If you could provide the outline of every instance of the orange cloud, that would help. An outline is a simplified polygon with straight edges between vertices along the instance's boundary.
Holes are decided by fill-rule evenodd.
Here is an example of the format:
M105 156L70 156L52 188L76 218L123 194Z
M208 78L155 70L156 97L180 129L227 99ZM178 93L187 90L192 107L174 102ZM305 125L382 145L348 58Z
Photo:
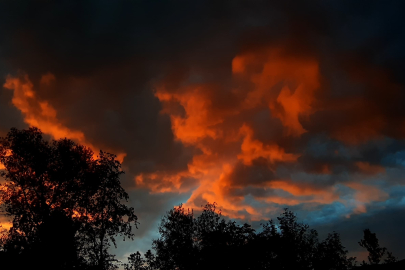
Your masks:
M230 168L230 166L225 166L224 172L219 175L219 178L213 181L209 179L205 179L200 182L200 186L194 191L189 199L185 205L190 208L198 208L201 206L201 202L214 202L218 203L221 207L222 213L226 216L233 218L237 218L244 219L249 218L253 220L260 220L264 217L267 212L271 210L275 210L275 207L268 207L264 209L258 209L248 204L242 202L242 198L235 197L229 196L226 192L227 188L229 188L229 181L226 180L227 172Z
M375 201L383 201L388 199L389 195L385 192L382 190L377 188L377 187L360 183L354 182L349 182L351 183L346 183L345 185L355 190L356 191L355 196L355 206L354 213L367 213L366 204Z
M176 138L186 143L193 143L200 139L208 136L213 138L217 137L216 131L210 127L219 121L215 119L208 119L209 108L209 101L200 96L200 91L197 89L186 93L182 95L166 93L164 89L158 89L156 96L162 101L169 101L173 100L178 102L184 109L186 113L186 117L182 117L177 115L171 115L172 129Z
M161 113L169 114L171 118L172 129L176 139L181 141L186 144L195 144L199 141L205 138L218 139L224 136L224 130L218 127L228 117L239 113L238 108L233 108L219 109L215 105L212 99L215 98L216 91L221 91L221 89L217 89L216 86L208 84L195 84L183 87L180 91L173 92L167 89L164 84L156 88L155 96L162 102L163 106ZM184 110L184 115L175 110L170 106L173 102L177 104Z
M315 100L314 95L320 86L319 79L319 71L318 64L315 60L299 58L285 55L282 49L272 49L259 53L249 53L235 57L232 63L232 70L235 75L249 78L254 83L255 87L254 91L249 92L244 102L246 107L255 107L264 100L267 102L273 116L279 118L284 126L287 135L293 135L298 136L305 132L300 122L299 118L308 116L315 111L312 106ZM276 88L281 83L282 87L281 91ZM260 68L260 72L255 71Z
M354 182L350 182L352 183L346 183L346 187L347 186L355 190L356 190L356 199L360 202L367 203L365 202L378 201L382 201L388 199L388 194L374 186L362 184L363 183Z
M366 174L370 174L374 175L375 174L383 173L385 172L385 168L379 165L371 165L367 162L356 162L357 167L361 170L360 171Z
M285 161L290 162L295 161L300 155L285 153L284 149L283 149L276 144L268 145L263 145L263 143L258 140L253 140L253 130L244 124L240 129L240 133L245 136L241 146L241 153L237 157L243 161L247 165L251 165L253 160L262 157L268 159L273 163L276 161Z
M0 164L0 170L6 169L5 168L5 167L1 162ZM9 150L7 150L5 156L9 156L11 153L11 151ZM0 185L1 183L1 177L0 179Z
M5 220L1 220L3 221L0 221L0 234L2 230L6 230L7 232L13 225L11 224L13 223Z
M328 164L324 164L323 166L322 164L322 168L320 172L320 173L325 174L330 174L332 173L329 165Z
M315 202L324 204L328 204L339 200L339 198L335 192L334 188L323 189L308 185L298 183L294 183L290 181L282 180L272 181L267 184L267 186L273 189L280 189L285 191L295 196L310 196L314 197L305 202Z
M175 191L180 193L188 191L189 187L183 189L183 182L186 178L192 176L187 172L183 172L176 174L168 174L164 172L160 173L148 173L150 174L142 173L135 177L135 181L138 187L148 187L151 191L153 193L173 192Z
M307 131L303 125L309 123L312 115L325 108L337 111L351 109L359 100L349 103L341 102L329 107L325 105L325 93L321 91L319 64L316 59L289 54L281 47L243 53L232 59L232 84L225 86L221 84L205 83L189 83L186 78L174 90L170 80L163 80L156 86L155 96L160 100L162 107L161 113L169 115L174 138L187 146L193 147L196 151L186 170L178 172L163 171L140 174L134 178L137 186L149 188L151 192L192 192L185 207L197 208L206 202L217 202L221 207L224 215L235 218L247 218L259 220L275 209L277 205L295 205L304 203L321 204L330 204L337 201L342 202L339 196L339 186L333 182L329 185L319 185L296 181L286 178L278 179L277 172L278 166L299 166L299 157L305 158L298 148L292 147L295 141L299 141ZM373 117L359 124L355 121L341 124L342 129L331 129L332 136L345 142L362 140L382 128L383 122L380 117ZM356 190L354 197L355 204L355 212L364 212L367 203L387 198L387 194L373 186L351 183L346 185ZM357 162L356 165L362 173L370 175L384 172L384 168L364 162ZM314 165L314 173L326 178L332 173L330 164L325 161ZM245 201L246 195L250 195L257 201L265 204L261 208L253 207ZM254 118L259 115L263 116L265 111L269 114L268 122L260 120L262 126L257 125ZM237 176L240 171L244 176ZM321 133L325 128L319 127Z
M147 187L153 192L191 192L191 196L185 205L189 207L199 207L205 202L217 202L221 207L225 215L236 218L260 219L275 208L274 204L294 205L302 203L312 203L327 204L340 200L334 186L322 188L290 181L265 179L261 182L252 182L248 180L236 183L230 176L239 163L251 168L257 160L263 160L269 164L267 169L275 172L278 163L291 164L296 162L302 153L287 152L276 139L262 140L254 136L259 132L246 116L253 111L267 110L273 119L280 119L284 134L293 138L299 137L306 132L300 120L307 118L317 110L317 101L315 97L320 88L319 63L313 59L288 55L281 49L275 48L256 52L245 53L235 57L232 62L232 71L235 82L242 81L243 88L225 89L213 84L194 84L183 82L177 89L167 88L164 80L156 86L155 96L159 99L162 105L162 113L170 116L173 134L176 140L199 150L188 164L187 170L176 172L163 171L135 176L135 181L139 187ZM281 190L290 194L289 198L272 194L266 197L254 196L255 199L270 204L259 209L253 207L244 201L244 196L232 191L249 187L260 188L264 190ZM321 172L325 174L331 174L329 164L323 164Z
M45 100L40 100L36 95L33 84L29 79L27 74L22 78L18 78L10 76L7 76L6 81L3 87L7 89L13 90L12 104L18 109L20 110L24 117L24 122L31 126L35 126L41 129L46 134L51 135L54 139L67 138L75 140L84 145L92 149L96 153L98 153L98 149L89 142L85 137L84 133L78 130L73 130L67 127L57 117L57 110ZM54 75L48 73L41 78L40 83L48 85L55 79ZM122 162L126 154L124 153L120 153L116 156Z

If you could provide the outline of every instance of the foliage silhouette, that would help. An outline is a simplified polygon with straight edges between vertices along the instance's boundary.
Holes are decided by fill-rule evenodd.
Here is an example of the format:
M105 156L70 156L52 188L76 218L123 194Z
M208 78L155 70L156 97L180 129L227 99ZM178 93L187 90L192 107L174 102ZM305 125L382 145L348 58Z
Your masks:
M159 229L160 237L153 241L152 248L155 254L150 251L144 256L149 259L144 260L138 252L130 255L129 260L128 270L145 269L234 269L288 269L343 270L352 269L355 264L355 258L347 258L347 251L342 245L338 234L334 232L323 241L319 243L317 231L309 229L308 225L298 222L295 214L287 209L277 218L278 224L271 220L262 225L261 231L257 234L249 224L238 224L234 221L226 221L222 216L215 203L206 205L199 216L195 217L193 211L187 210L181 205L169 211L162 219Z
M6 167L0 174L5 180L0 189L0 200L6 214L12 218L12 226L5 236L2 246L3 253L10 254L9 258L25 258L31 268L40 264L42 269L74 269L86 267L94 269L105 269L114 268L114 257L107 252L112 242L115 246L115 235L132 238L132 226L137 224L137 218L133 208L127 206L120 201L128 200L128 195L121 186L119 178L122 173L121 164L116 160L114 155L100 151L96 159L91 150L68 139L54 140L49 142L44 139L40 130L33 127L26 130L11 129L5 137L0 139L0 162Z
M145 264L146 263L145 259L143 259L141 254L137 251L136 253L130 254L130 256L128 258L128 264L125 265L125 270L144 270L146 269Z
M233 221L226 222L221 216L221 211L217 211L215 202L214 204L207 204L199 217L195 219L195 244L197 248L198 265L195 267L198 269L206 269L212 267L212 261L216 261L214 268L217 269L234 269L238 267L243 267L246 262L243 258L249 255L248 245L254 237L254 231L249 224L238 225Z
M383 261L386 263L392 263L397 261L396 259L391 252L387 251L388 250L384 247L380 247L378 238L377 238L376 234L371 232L368 228L363 231L363 239L360 240L359 245L362 247L366 248L369 253L368 258L368 260L371 265L375 265L379 264L385 253L387 252L387 258ZM363 261L363 265L364 265L368 264Z
M327 238L319 244L316 251L318 253L314 262L314 269L333 269L338 270L351 269L355 264L355 257L347 257L348 250L347 252L341 242L339 234L335 232L328 234Z
M180 205L178 208L170 210L168 214L163 218L159 228L160 238L153 241L153 248L156 253L156 259L159 263L159 268L163 270L168 269L173 269L177 268L182 269L193 269L197 260L197 252L194 240L194 217L192 212L186 210Z
M387 251L387 257L388 258L384 259L384 263L387 264L393 263L397 262L397 258L391 253L393 252Z

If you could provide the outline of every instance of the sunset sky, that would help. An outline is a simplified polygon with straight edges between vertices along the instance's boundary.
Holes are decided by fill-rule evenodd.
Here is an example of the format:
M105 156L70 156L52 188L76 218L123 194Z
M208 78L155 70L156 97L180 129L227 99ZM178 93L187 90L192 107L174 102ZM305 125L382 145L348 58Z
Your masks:
M36 125L50 138L70 138L97 151L102 150L116 154L126 173L121 179L140 222L134 242L119 242L116 253L120 259L137 250L146 251L157 236L157 227L162 214L183 202L186 207L197 208L209 202L216 202L226 217L248 222L257 227L265 220L277 217L285 206L297 213L300 219L318 230L321 236L334 230L340 233L344 244L353 255L364 258L365 253L357 243L362 236L362 229L369 228L376 233L381 243L401 259L405 258L405 66L404 1L102 1L6 1L0 4L0 136L4 136L11 127L24 128Z

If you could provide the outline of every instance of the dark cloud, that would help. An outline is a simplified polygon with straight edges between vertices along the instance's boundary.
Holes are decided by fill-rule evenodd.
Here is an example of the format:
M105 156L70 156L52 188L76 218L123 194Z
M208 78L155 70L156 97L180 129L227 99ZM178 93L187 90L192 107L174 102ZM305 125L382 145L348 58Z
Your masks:
M261 158L254 160L253 164L249 166L246 165L241 162L235 165L234 169L229 176L233 186L237 187L249 185L256 186L275 179L274 168L268 163L266 159Z

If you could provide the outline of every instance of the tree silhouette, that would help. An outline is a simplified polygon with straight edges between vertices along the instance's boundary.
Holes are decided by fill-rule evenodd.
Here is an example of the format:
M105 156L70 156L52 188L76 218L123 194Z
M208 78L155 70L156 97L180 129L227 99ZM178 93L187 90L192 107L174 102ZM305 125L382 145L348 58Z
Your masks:
M145 267L144 265L145 270L153 270L160 269L159 266L158 261L157 263L156 256L150 251L152 250L148 250L145 254Z
M5 138L0 138L0 162L6 167L0 174L5 179L5 183L0 186L0 200L6 214L12 218L12 226L6 236L3 247L4 252L36 258L35 254L41 251L58 252L65 256L55 260L43 260L41 264L47 264L56 269L75 267L83 262L88 266L97 269L105 269L112 268L114 259L107 251L112 242L115 246L115 238L117 234L126 237L133 238L132 225L137 225L137 218L132 209L121 202L128 199L128 195L121 186L119 178L122 173L121 164L116 160L114 155L100 151L96 159L91 150L68 139L54 140L50 142L43 139L42 132L38 129L33 127L26 130L11 129Z
M387 251L387 257L384 261L384 263L389 264L389 263L393 263L397 262L397 258L392 254L392 252Z
M362 247L366 248L369 253L368 258L370 264L373 265L379 264L385 253L387 253L387 258L383 261L386 263L392 263L397 261L396 259L391 252L387 251L388 250L384 247L380 247L378 238L377 238L376 234L371 232L368 228L363 231L363 239L360 240L359 245ZM363 266L367 263L363 262Z
M379 264L382 258L386 251L386 248L382 247L380 247L378 239L375 233L372 233L369 229L365 229L363 232L364 234L363 239L360 240L359 245L362 247L366 248L369 253L368 258L370 264Z
M196 255L196 249L194 237L195 233L194 220L193 212L188 210L187 211L181 206L171 210L163 217L159 228L160 238L153 241L153 248L156 253L156 258L161 270L170 269L194 269L197 258Z
M340 270L351 269L355 264L355 257L347 258L348 251L344 247L341 242L339 234L335 232L328 234L327 238L319 244L316 251L317 255L314 264L314 270L321 270L323 269L328 270Z
M193 211L185 210L182 205L171 210L163 217L159 229L160 237L154 241L152 247L155 253L148 251L143 259L139 252L130 255L129 259L130 265L126 270L183 269L259 269L266 269L279 270L284 269L307 270L347 270L353 268L355 258L347 258L347 252L342 245L338 233L334 232L323 241L319 243L317 231L309 229L308 225L298 222L295 214L287 209L277 219L277 225L272 219L262 225L261 231L257 233L249 224L240 224L231 220L226 221L222 216L215 203L211 204L207 203L198 217L194 216Z
M125 270L146 270L145 263L146 261L142 258L141 254L137 251L136 253L130 254L130 256L128 258L128 264L125 265Z
M221 211L216 209L217 205L214 203L212 204L207 204L199 217L195 219L196 234L195 241L199 255L197 269L205 269L209 268L216 269L234 269L241 268L248 269L246 263L249 262L245 259L249 254L248 244L253 240L255 233L249 224L238 225L235 221L226 221L221 215ZM212 265L212 261L216 261L215 265Z
M291 211L284 209L284 212L277 218L278 224L273 220L269 220L266 224L262 224L262 230L256 236L254 240L250 245L252 250L255 250L253 256L257 265L256 269L313 269L315 259L317 254L318 238L318 233L314 230L310 230L308 225L298 222L296 215Z
M75 225L72 219L66 216L65 213L58 211L53 211L39 226L36 234L36 238L28 255L30 256L29 261L35 265L41 265L42 269L54 269L55 265L60 269L71 269L83 266L84 261L79 258L78 253L78 244L75 235Z
M145 255L146 260L139 258L139 253L131 254L129 258L131 270L144 263L144 269L150 270L157 269L241 269L242 265L247 263L246 257L248 250L247 246L254 236L254 231L248 224L240 225L233 221L226 222L221 216L215 204L207 204L198 218L194 217L193 211L187 210L181 205L169 211L162 219L159 229L160 237L153 241L152 247L155 253L148 251Z
M312 258L316 251L316 247L318 243L318 233L314 230L310 230L308 225L298 222L295 214L287 209L278 218L281 237L278 238L280 250L278 254L278 260L280 264L284 265L290 269L312 269Z

